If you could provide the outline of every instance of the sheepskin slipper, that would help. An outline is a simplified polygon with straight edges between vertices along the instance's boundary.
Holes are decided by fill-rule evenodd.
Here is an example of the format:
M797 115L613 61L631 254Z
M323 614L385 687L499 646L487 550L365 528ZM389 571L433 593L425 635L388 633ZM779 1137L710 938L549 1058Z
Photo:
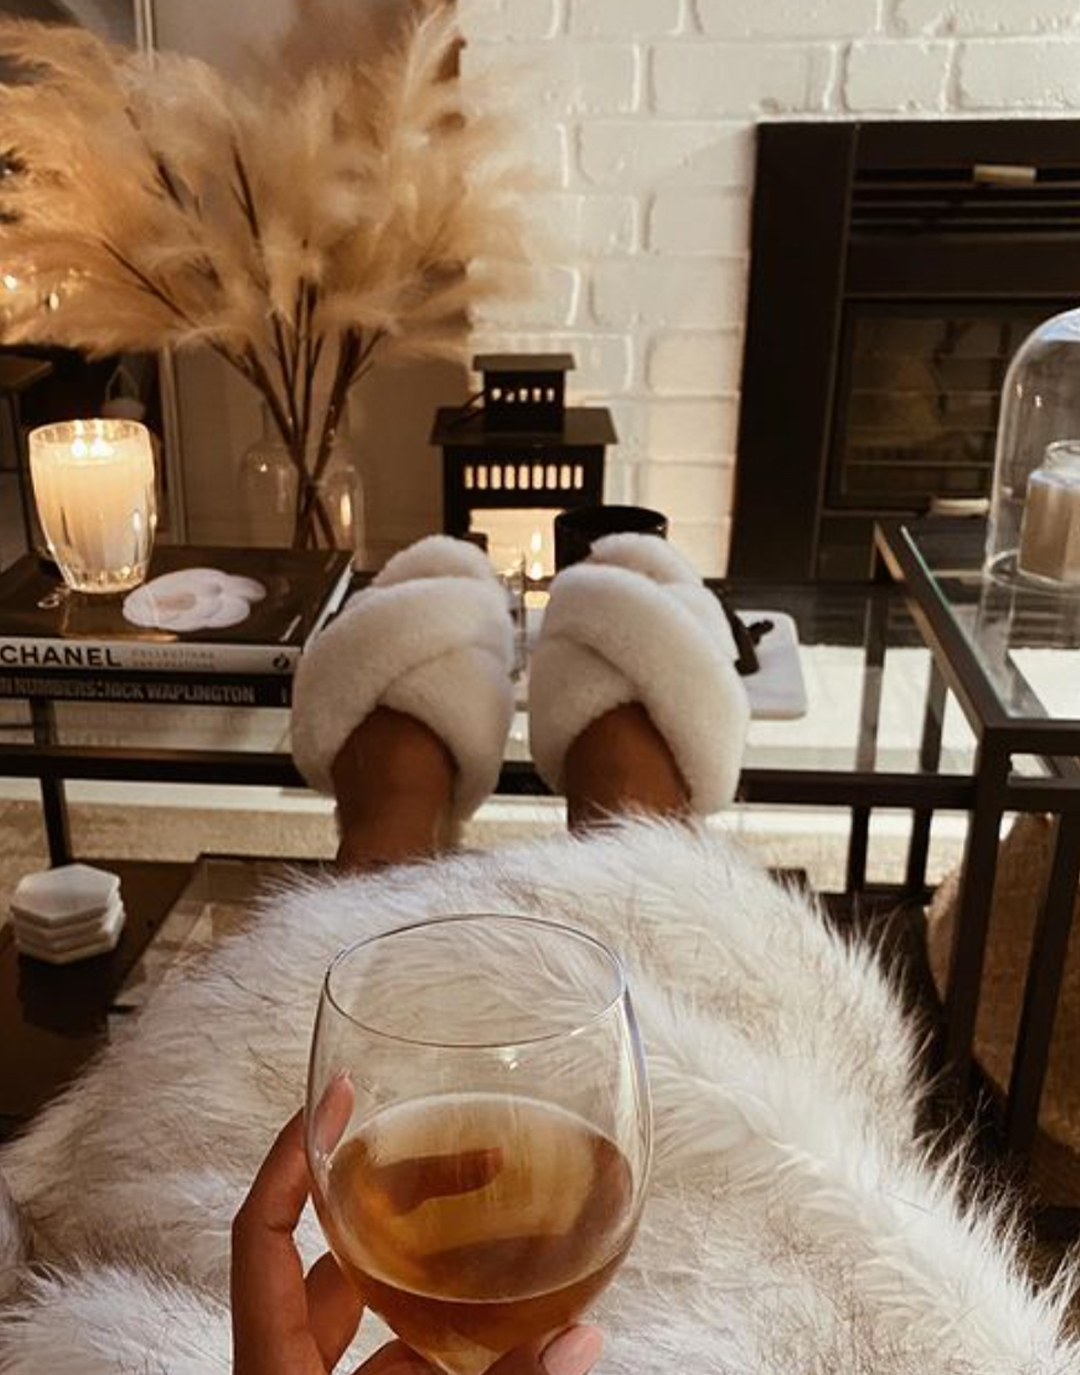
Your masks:
M495 787L513 712L513 635L506 596L484 554L470 543L439 535L423 539L391 558L370 586L350 600L343 611L306 649L296 671L292 712L292 752L298 768L313 788L332 794L331 765L351 733L379 705L421 719L444 741L458 765L452 811L458 822L471 814Z
M531 749L539 773L554 790L562 791L566 750L588 725L617 706L640 701L666 740L689 789L694 810L705 815L732 802L738 782L750 713L746 690L735 668L738 652L724 611L690 564L670 544L656 536L616 534L597 541L588 559L560 573L554 583L530 666Z

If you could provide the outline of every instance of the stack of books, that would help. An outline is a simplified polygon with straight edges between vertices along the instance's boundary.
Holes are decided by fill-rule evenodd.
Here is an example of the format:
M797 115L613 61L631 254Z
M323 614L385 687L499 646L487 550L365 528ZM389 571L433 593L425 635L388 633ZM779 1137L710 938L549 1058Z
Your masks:
M141 628L124 619L122 595L105 597L69 592L51 566L28 555L0 575L0 697L97 702L224 706L290 706L293 673L307 640L337 612L347 595L352 577L350 554L343 551L309 551L161 546L154 553L148 579L185 569L210 568L259 582L266 592L243 622L228 628L185 632Z

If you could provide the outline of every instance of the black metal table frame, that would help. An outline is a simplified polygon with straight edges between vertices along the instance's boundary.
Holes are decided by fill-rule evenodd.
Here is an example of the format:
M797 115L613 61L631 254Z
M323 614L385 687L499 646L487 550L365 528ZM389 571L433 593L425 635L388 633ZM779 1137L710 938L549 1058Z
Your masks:
M874 535L880 571L901 587L933 659L920 764L934 769L940 759L942 706L948 689L954 694L976 738L974 783L945 994L944 1033L946 1067L961 1094L971 1080L974 1040L991 914L1001 825L1005 813L1050 813L1056 818L1051 866L1034 933L1004 1111L1004 1144L1013 1155L1027 1156L1034 1141L1080 873L1080 730L1073 721L1011 717L1003 708L970 642L957 624L935 580L926 568L904 521L879 522ZM913 856L924 861L932 816L917 810L912 839ZM1047 777L1022 776L1012 770L1015 755L1038 756L1048 771Z
M853 813L847 861L847 887L850 892L866 892L867 850L870 817L875 808L910 810L925 821L926 835L935 810L970 810L975 782L967 774L938 774L940 748L934 751L934 703L929 703L919 772L882 772L875 768L880 699L890 606L897 600L887 587L867 588L863 643L865 664L855 762L853 769L744 767L737 799L745 804L843 808ZM55 865L69 861L72 854L64 785L69 780L303 788L307 785L289 756L279 752L79 746L57 743L52 702L31 702L34 744L0 740L0 776L33 778L39 780L50 858ZM502 768L497 791L504 796L542 796L548 793L530 761L507 761ZM909 855L905 883L897 892L916 897L925 895L926 847L916 835ZM753 602L767 595L768 583L730 584L721 579L707 580L714 589L754 588Z
M70 861L71 851L64 784L68 780L304 788L308 786L288 756L277 752L159 749L54 744L50 703L34 705L35 743L0 742L0 776L39 780L51 862L58 864ZM852 810L854 822L848 857L848 886L853 893L866 888L866 835L871 810L885 807L932 815L935 810L969 811L974 793L974 781L966 775L874 772L873 765L877 720L877 694L864 693L863 709L868 727L860 732L860 750L856 768L848 773L824 769L744 768L736 800L747 804L845 808ZM545 796L548 792L529 761L508 761L502 766L497 793L512 796ZM904 891L916 895L924 892L925 855L921 867L910 859Z

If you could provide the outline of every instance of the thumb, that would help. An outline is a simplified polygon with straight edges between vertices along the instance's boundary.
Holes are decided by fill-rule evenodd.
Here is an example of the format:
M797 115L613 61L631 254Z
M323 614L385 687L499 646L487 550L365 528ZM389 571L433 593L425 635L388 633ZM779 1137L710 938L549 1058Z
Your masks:
M587 1375L601 1355L604 1343L603 1334L599 1328L589 1325L578 1325L566 1329L535 1348L526 1348L510 1352L489 1369L486 1375Z

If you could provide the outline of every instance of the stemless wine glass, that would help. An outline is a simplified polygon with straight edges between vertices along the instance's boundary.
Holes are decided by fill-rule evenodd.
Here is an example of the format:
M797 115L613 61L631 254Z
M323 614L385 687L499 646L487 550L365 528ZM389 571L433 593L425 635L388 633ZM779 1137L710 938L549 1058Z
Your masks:
M316 1021L308 1082L306 1142L318 1214L335 1255L363 1299L406 1343L452 1375L477 1375L508 1351L558 1329L579 1316L610 1280L632 1244L644 1196L651 1153L651 1116L643 1055L623 969L616 956L595 938L561 924L525 916L464 915L433 919L363 940L340 953L327 971Z

